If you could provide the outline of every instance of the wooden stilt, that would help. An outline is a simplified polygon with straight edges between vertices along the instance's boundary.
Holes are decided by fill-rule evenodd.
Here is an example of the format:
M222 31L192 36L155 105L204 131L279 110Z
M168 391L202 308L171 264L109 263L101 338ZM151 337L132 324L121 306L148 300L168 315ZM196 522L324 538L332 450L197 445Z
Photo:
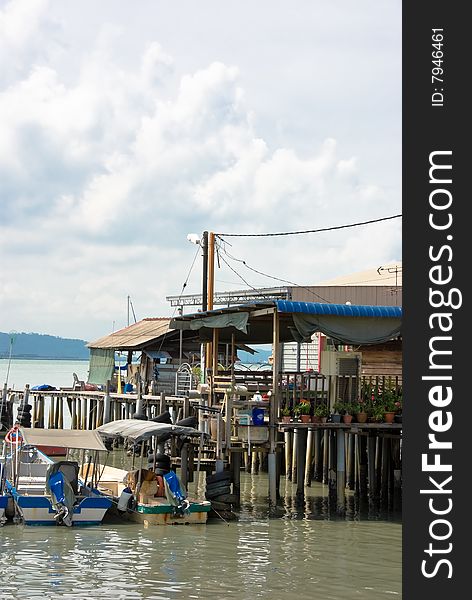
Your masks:
M321 439L322 433L318 428L314 432L314 474L313 476L315 481L322 481L322 474L323 470L321 456L322 458L321 445Z
M336 476L337 498L337 511L339 515L345 512L345 489L346 479L345 466L346 468L345 459L345 435L344 430L338 429L336 433L337 457Z
M307 435L307 429L297 428L295 430L297 440L296 447L297 480L297 488L296 495L298 503L302 501L304 497L304 481L306 457Z
M285 460L285 475L288 480L292 480L292 449L293 445L292 440L292 432L289 430L284 430L284 438Z
M292 477L291 479L293 483L297 483L297 459L298 461L297 452L297 438L299 429L296 426L293 431L292 448L292 455L291 453L292 461Z
M323 483L328 484L328 461L329 439L329 433L326 428L323 432L323 449L322 447L323 452L322 475L322 479Z
M373 435L369 435L367 439L367 457L368 479L368 493L370 502L375 502L377 498L377 490L376 467L375 463L376 447L376 439Z
M388 491L389 469L389 455L388 451L389 447L389 440L383 436L381 439L382 452L381 459L381 468L380 491L380 501L383 508L388 508Z
M241 488L240 483L241 461L241 452L231 452L231 467L233 483L233 493L237 498L237 502L235 503L238 507L240 504L240 496Z
M312 472L313 443L314 432L313 429L308 429L307 435L306 456L305 461L305 465L304 482L305 486L311 486Z

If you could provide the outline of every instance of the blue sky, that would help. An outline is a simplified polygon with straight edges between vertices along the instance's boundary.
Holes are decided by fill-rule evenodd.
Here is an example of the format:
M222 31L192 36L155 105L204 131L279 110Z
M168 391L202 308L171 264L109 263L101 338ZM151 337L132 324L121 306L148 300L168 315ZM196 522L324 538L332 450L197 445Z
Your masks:
M186 294L201 291L201 260L186 234L205 231L249 233L314 229L379 218L401 213L401 3L397 1L322 2L314 0L173 2L142 0L137 4L122 0L14 0L0 2L0 265L0 331L31 331L91 340L126 325L128 294L138 317L172 315L166 296L179 294L187 278ZM342 231L281 238L232 238L226 251L264 273L306 285L402 259L400 219ZM216 272L217 290L238 289L275 285L280 283L245 269L243 264L223 254L233 271L223 262Z

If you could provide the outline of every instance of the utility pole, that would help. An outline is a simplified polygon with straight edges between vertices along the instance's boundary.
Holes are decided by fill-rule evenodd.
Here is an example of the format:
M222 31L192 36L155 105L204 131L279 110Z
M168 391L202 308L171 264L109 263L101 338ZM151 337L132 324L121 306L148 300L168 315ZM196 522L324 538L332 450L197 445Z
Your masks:
M203 272L202 287L202 311L206 312L208 305L207 298L208 300L208 293L207 289L208 283L208 232L204 231L202 236L202 240L201 244L203 252L203 267L202 274Z

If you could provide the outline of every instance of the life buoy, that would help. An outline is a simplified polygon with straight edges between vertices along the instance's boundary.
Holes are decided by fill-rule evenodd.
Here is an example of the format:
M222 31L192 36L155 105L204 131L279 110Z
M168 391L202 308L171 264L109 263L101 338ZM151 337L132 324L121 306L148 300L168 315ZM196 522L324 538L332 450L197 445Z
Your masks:
M17 443L22 442L23 438L17 426L14 426L9 430L5 436L5 441L9 443Z

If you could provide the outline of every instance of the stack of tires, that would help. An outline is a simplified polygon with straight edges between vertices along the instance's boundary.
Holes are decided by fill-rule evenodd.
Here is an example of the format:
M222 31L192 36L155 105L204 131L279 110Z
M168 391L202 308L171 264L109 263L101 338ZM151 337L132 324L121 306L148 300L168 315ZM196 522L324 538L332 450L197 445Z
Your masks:
M32 405L27 403L21 405L18 409L17 416L17 420L21 426L29 428L31 427L31 422L32 418L31 415Z
M148 455L148 463L147 468L150 470L154 470L157 475L164 475L170 472L171 468L171 459L169 455L161 453L155 453L150 452Z
M212 507L219 512L224 511L228 515L231 511L232 506L231 505L237 502L237 497L231 493L231 484L232 480L230 471L224 471L209 475L206 477L206 498L211 501Z

